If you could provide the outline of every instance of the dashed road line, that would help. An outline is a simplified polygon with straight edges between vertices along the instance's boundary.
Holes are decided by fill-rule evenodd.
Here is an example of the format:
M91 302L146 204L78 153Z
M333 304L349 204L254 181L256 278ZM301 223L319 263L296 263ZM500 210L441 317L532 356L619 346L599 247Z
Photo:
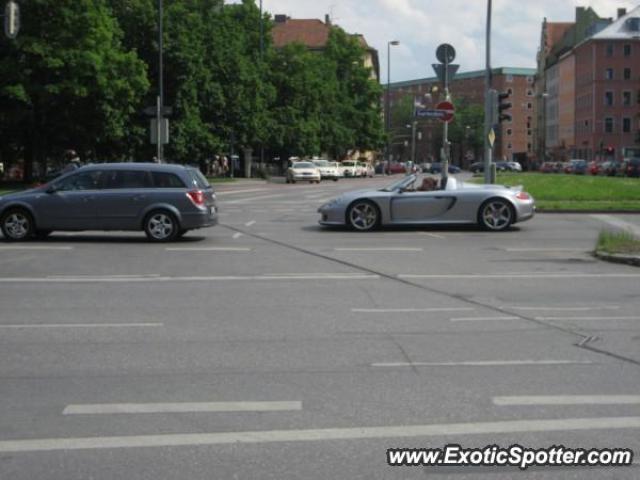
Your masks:
M558 395L556 396L501 396L493 397L493 404L501 406L511 406L562 405L640 405L640 395Z
M160 413L231 412L261 412L294 411L302 410L302 401L271 401L269 402L189 402L167 403L124 403L68 405L63 411L63 415L88 415L121 414Z
M373 439L411 438L438 436L504 434L546 432L640 429L640 417L604 417L520 420L418 425L399 425L393 426L291 430L279 430L184 434L65 438L55 438L0 441L0 453L40 452L51 451L90 450L125 448L175 447L238 444L254 444L286 442L331 441Z

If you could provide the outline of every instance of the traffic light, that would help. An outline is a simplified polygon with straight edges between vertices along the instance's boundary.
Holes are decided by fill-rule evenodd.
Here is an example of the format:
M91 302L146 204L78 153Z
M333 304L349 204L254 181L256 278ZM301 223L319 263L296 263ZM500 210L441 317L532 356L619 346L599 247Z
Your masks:
M502 123L503 122L512 120L511 114L507 113L502 113L512 108L512 103L507 101L512 93L508 92L504 92L497 95L497 112L498 122Z
M10 1L5 5L4 24L4 28L5 34L8 38L12 39L16 38L20 28L20 13L19 6L15 1Z

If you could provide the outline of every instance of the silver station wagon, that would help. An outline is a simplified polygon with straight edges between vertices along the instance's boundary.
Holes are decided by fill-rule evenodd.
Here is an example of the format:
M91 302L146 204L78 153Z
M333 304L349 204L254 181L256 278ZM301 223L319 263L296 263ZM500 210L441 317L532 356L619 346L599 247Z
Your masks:
M88 230L115 230L136 231L143 230L151 241L162 242L171 241L183 235L189 230L212 226L217 223L216 197L211 186L203 175L195 168L180 165L160 164L118 163L88 165L57 178L45 185L33 189L6 195L0 197L0 226L5 239L9 241L26 240L34 236L43 238L55 230L75 231Z

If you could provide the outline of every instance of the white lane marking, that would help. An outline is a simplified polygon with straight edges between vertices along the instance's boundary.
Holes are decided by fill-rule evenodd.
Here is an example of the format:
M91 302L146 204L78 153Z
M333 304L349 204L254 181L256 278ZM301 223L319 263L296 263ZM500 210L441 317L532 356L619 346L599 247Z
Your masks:
M505 321L522 320L518 317L512 316L503 316L501 317L475 317L453 318L450 319L451 322L463 322L484 321Z
M250 248L238 247L169 247L164 250L175 252L249 252L252 250Z
M446 237L442 235L435 234L426 232L419 232L420 235L427 236L439 239L446 239Z
M241 237L242 235L243 237L243 233L237 232L232 236L233 239L237 239Z
M0 324L0 329L34 329L73 328L138 328L161 327L165 325L162 323L153 322L155 323L113 323L91 324L93 323L86 324L76 323L54 324L6 324L4 325Z
M74 277L8 277L0 278L0 283L130 283L146 282L151 283L184 282L223 281L258 281L281 280L376 280L380 278L379 275L366 274L311 274L270 274L250 276L197 276L183 277L161 276L119 277L100 276L90 277L86 276Z
M236 194L249 193L260 192L269 191L269 189L262 188L260 189L253 189L237 190L221 191L217 191L215 192L216 196L221 195L227 195Z
M640 317L636 316L620 316L616 317L612 316L606 317L594 317L596 316L588 317L563 317L553 316L551 317L536 317L536 320L551 321L557 321L561 320L570 321L610 321L631 320L635 321L640 320Z
M418 367L422 366L429 367L455 367L459 366L480 367L507 366L534 366L557 365L575 365L590 364L594 363L590 361L572 360L508 360L504 361L500 360L492 361L473 361L451 362L397 362L375 363L371 365L374 367Z
M468 307L435 307L433 308L395 308L380 309L352 308L351 311L355 313L409 313L432 312L439 312L462 311L472 311L475 309Z
M406 247L370 247L366 248L362 247L358 247L354 248L334 248L335 251L354 252L409 252L420 252L424 250L422 248Z
M10 453L67 450L95 450L99 449L167 447L217 445L247 443L258 444L262 443L314 441L406 438L440 436L502 434L567 431L604 430L635 429L640 428L640 417L592 417L582 418L520 420L487 422L369 427L313 429L299 430L277 430L213 433L94 437L33 439L29 440L9 440L0 442L0 453Z
M249 203L254 201L263 200L282 197L289 194L276 194L274 195L267 195L252 197L228 201L223 202L225 205L236 204L240 204Z
M640 227L634 224L625 221L619 218L615 217L611 215L601 214L595 214L590 216L598 220L618 228L629 231L637 236L640 236Z
M86 415L119 414L158 413L179 413L202 412L262 412L285 411L297 411L302 410L302 401L272 401L270 402L192 402L170 403L126 403L69 405L62 411L63 415Z
M501 406L522 406L545 405L633 405L640 404L640 395L562 395L558 396L501 396L493 397L493 404Z
M499 308L506 309L526 311L581 311L604 310L619 310L620 306L593 305L595 306L568 307L539 306L503 306Z
M511 252L587 252L589 249L567 248L503 248L504 251Z
M502 274L498 273L494 274L399 274L397 278L412 279L517 279L553 279L557 278L562 279L570 278L577 279L591 279L614 278L640 278L640 274L626 274L622 273L618 274L611 274L597 273L593 274L577 273L565 273L560 272L556 273L512 273Z
M20 250L27 251L67 251L75 249L73 246L18 246L10 245L12 246L0 246L0 251L22 251Z
M257 222L254 220L247 222L244 224L246 227L249 227L255 224Z

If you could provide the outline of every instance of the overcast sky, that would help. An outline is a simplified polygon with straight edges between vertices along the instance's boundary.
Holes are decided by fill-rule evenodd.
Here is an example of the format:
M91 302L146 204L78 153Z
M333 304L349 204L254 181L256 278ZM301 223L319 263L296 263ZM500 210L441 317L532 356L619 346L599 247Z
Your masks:
M386 83L387 61L387 41L398 40L401 44L392 48L391 81L409 80L434 76L431 65L435 60L435 50L438 45L445 42L453 45L458 53L455 63L459 63L461 72L483 69L485 64L485 45L486 0L263 0L263 9L273 14L286 14L293 18L311 18L324 19L325 14L330 14L334 22L350 33L362 33L369 44L379 51L382 81ZM640 4L640 0L493 0L492 67L535 67L535 58L539 43L541 22L545 16L550 21L574 21L576 6L590 6L602 17L616 17L617 8L626 7L628 11Z

